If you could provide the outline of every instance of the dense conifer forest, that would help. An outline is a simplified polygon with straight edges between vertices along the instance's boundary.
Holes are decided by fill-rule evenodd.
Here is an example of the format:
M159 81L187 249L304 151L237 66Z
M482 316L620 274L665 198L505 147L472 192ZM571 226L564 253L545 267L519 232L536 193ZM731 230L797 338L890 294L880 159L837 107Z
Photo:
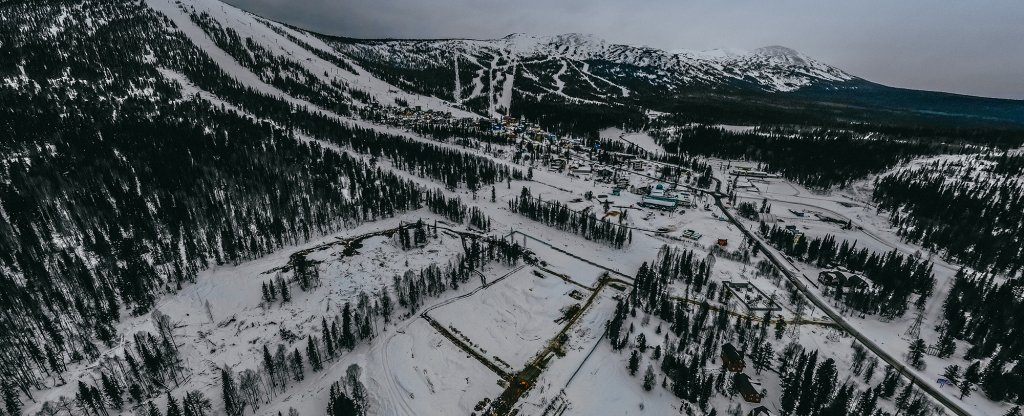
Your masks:
M5 380L28 394L67 364L98 355L95 339L109 346L119 338L114 326L125 312L137 315L149 312L159 294L180 289L210 264L235 264L343 228L422 207L428 199L424 189L405 178L372 165L377 158L386 158L413 174L434 178L452 188L476 188L522 174L480 156L471 156L441 146L349 127L320 112L296 107L240 86L177 32L167 32L164 18L137 2L31 2L3 7L0 71L18 81L0 86L0 128L7 139L0 145L5 155L0 172L0 245L0 273L4 310L1 327L8 336L1 355ZM248 114L193 97L181 97L175 84L162 75L166 69L183 74L195 85L241 106ZM331 96L332 110L346 113L341 96ZM72 12L58 31L44 37L66 12ZM285 73L281 62L262 60L252 58ZM348 150L339 154L320 143L332 143ZM56 48L74 53L39 53ZM477 226L485 227L488 222L476 215ZM457 217L469 215L464 205ZM293 82L281 88L302 88Z
M937 160L915 169L904 169L876 180L873 195L880 209L888 212L891 223L898 229L901 236L930 250L934 250L973 268L1018 275L1024 265L1024 240L1020 237L1024 226L1024 186L1019 179L1024 163L1024 155L1002 155L977 159L959 160Z
M1024 402L1024 362L1020 359L1024 351L1024 301L1020 296L1024 281L1020 278L1002 281L990 275L961 270L956 275L948 296L943 304L943 321L940 325L939 354L944 357L961 355L968 360L974 361L989 358L988 364L981 368L975 383L980 383L981 390L992 400L1003 400L1020 405ZM969 346L965 349L957 349L956 339L964 341Z
M534 199L529 189L524 187L519 198L509 201L510 210L550 226L579 235L586 239L602 242L616 248L620 248L632 241L632 232L629 228L599 217L593 212L578 212L557 201L544 201L538 197Z
M762 128L746 132L734 132L713 126L699 125L693 127L677 128L671 132L661 131L654 134L668 153L686 153L720 158L749 160L761 163L764 170L781 174L785 178L812 188L826 189L845 186L870 174L882 172L918 156L959 151L957 147L922 141L899 140L892 138L869 139L860 134L849 131L828 129Z
M848 270L863 274L873 285L865 287L845 290L841 287L831 293L834 298L841 301L849 308L866 314L879 314L889 320L903 316L909 307L912 295L916 295L915 305L922 309L934 290L935 280L930 263L901 253L895 250L884 254L870 251L846 240L837 243L835 236L829 235L808 239L804 234L795 239L792 232L774 226L770 228L762 222L760 231L770 243L788 255L820 267L843 267Z

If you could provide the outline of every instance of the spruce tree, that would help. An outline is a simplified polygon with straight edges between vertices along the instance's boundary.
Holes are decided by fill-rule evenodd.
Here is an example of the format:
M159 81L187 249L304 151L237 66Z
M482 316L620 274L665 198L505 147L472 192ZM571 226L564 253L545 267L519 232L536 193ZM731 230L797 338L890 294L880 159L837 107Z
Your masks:
M182 406L184 409L184 416L207 416L212 409L212 405L209 399L205 397L201 391L197 390L192 390L186 394L183 400Z
M17 415L21 413L21 408L22 404L20 400L19 395L14 389L10 382L3 382L2 387L4 404L5 408L10 415Z
M923 357L927 348L925 343L922 339L918 339L911 343L907 358L908 364L920 370L924 365Z
M241 414L244 410L244 406L241 402L232 372L227 366L221 367L222 394L225 410L227 414L232 416Z
M292 371L293 379L296 381L300 381L304 379L304 369L302 357L298 349L295 349L291 355L291 362L290 366Z
M177 400L167 391L166 396L167 405L166 416L183 416Z
M636 350L632 350L629 360L628 365L629 372L631 376L635 376L639 368L640 362L640 353Z
M959 385L961 381L960 367L954 364L945 367L943 375L949 382L951 384L955 386Z
M276 373L281 370L276 368L275 361L269 350L268 346L265 344L263 347L263 364L266 369L271 381L271 389L274 390L277 386L277 378Z
M965 370L962 381L959 386L960 396L961 399L970 396L973 386L979 382L981 378L980 362L974 362Z
M313 372L317 372L322 369L322 365L318 350L315 344L315 339L313 336L309 336L307 340L307 344L306 351L307 355L307 359Z
M123 405L122 390L118 383L110 378L106 373L101 373L101 384L104 390L104 392L110 401L110 402L116 409L120 409Z
M152 401L151 401L147 403L147 416L162 416L161 412L160 411Z
M651 391L654 387L656 380L652 365L648 365L644 375L643 387L645 391Z

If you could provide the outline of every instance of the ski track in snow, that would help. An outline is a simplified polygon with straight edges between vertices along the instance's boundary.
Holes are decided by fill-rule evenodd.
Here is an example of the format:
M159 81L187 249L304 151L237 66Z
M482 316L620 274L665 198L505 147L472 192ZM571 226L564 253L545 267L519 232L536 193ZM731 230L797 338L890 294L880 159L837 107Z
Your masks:
M305 100L296 98L264 82L248 69L242 66L213 42L203 30L192 22L188 15L178 8L169 0L148 0L154 9L165 13L178 26L179 30L203 50L227 73L243 84L269 96L283 100L297 106L307 108L351 126L378 131L378 132L401 137L456 151L465 152L465 150L454 144L438 142L430 140L397 127L381 125L341 115L321 108ZM487 155L480 156L510 167L521 168L510 162Z
M568 64L563 59L561 62L562 66L553 77L557 93L564 96L563 92L565 84L561 78L567 71Z

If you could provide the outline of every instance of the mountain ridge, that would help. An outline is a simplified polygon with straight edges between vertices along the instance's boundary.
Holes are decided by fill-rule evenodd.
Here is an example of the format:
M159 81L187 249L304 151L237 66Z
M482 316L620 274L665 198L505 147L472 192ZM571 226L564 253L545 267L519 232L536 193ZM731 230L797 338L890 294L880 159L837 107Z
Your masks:
M751 123L818 118L841 122L897 124L902 126L931 125L1018 129L1024 127L1024 101L909 89L880 84L854 75L784 46L767 46L748 51L725 49L698 51L680 49L668 51L654 48L610 43L594 35L572 34L541 36L516 33L492 40L456 39L366 40L318 35L339 52L382 77L389 77L418 93L440 97L478 113L492 116L509 113L532 116L529 106L542 102L557 106L636 106L661 113L704 112L710 107L743 108L723 114L725 121ZM780 108L789 116L759 121L757 114L771 114ZM457 59L459 76L453 76Z

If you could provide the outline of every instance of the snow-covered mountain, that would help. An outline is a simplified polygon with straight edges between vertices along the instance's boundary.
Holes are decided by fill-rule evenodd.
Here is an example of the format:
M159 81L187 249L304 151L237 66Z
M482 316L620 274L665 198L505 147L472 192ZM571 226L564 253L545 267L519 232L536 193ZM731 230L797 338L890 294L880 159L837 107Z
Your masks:
M750 123L771 121L806 122L852 121L903 124L938 123L946 127L955 125L1016 126L1024 125L1024 102L904 89L874 83L784 46L768 46L749 51L722 49L705 51L660 49L611 43L593 35L569 34L550 36L515 34L492 40L451 39L429 40L365 40L310 34L330 45L334 52L401 90L452 102L459 108L487 115L508 114L523 115L560 124L593 127L583 119L605 118L622 123L638 111L701 114L714 118ZM576 117L550 115L569 108L574 115L587 108L590 114Z
M341 53L384 76L398 72L395 81L428 94L445 95L458 102L469 102L484 97L491 99L485 103L488 110L509 105L512 91L538 99L557 98L578 103L608 103L650 94L666 95L694 89L771 92L787 92L810 86L838 87L857 78L837 68L820 62L786 47L772 46L749 51L672 51L610 43L594 35L570 34L547 36L513 34L503 38L491 40L371 40L333 39L330 43ZM458 77L451 76L457 69Z

